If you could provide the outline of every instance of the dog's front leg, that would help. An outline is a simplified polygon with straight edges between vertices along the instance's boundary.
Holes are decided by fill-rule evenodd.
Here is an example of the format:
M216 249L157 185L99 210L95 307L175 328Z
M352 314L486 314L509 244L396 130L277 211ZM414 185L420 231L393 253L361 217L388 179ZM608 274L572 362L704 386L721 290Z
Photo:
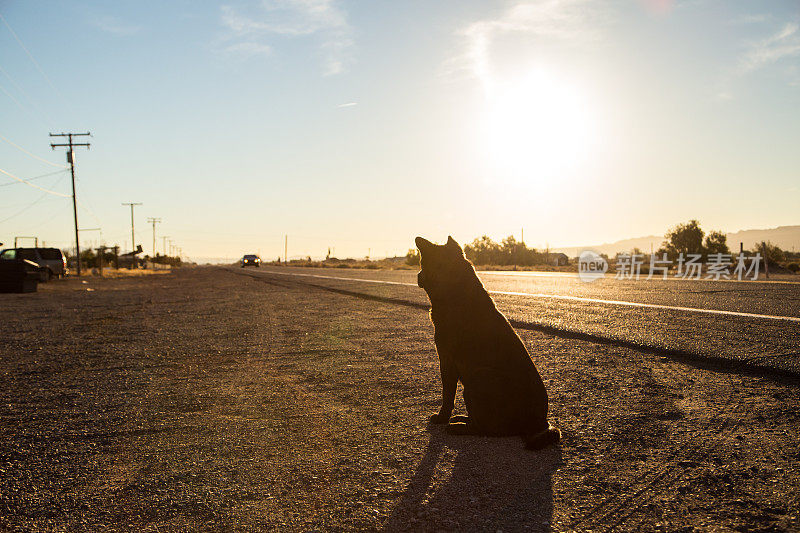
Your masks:
M447 423L453 410L458 380L458 374L454 364L450 360L449 358L440 356L440 369L442 385L442 406L438 414L432 415L429 420L435 424L440 424Z

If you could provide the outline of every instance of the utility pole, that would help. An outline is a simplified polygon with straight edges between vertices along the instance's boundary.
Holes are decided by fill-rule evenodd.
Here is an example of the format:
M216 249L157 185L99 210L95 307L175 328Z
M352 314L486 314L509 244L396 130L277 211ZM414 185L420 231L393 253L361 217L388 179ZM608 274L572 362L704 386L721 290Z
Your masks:
M132 238L131 245L131 250L135 250L135 244L134 221L134 206L142 205L142 203L123 203L120 205L129 205L131 210L131 234Z
M156 254L156 224L161 222L161 218L156 218L150 217L147 222L152 224L153 232L153 256L151 257L155 258Z
M285 243L284 260L284 264L285 266L288 265L288 235L285 235Z
M49 137L68 137L68 143L50 144L52 150L56 147L68 147L67 160L70 164L72 187L73 213L74 217L74 227L76 243L77 275L81 276L81 263L79 241L79 236L77 216L77 207L75 189L75 160L73 148L77 146L90 147L90 143L73 143L73 137L86 136L90 136L89 132L85 133L64 133L56 134L50 133Z
M98 247L96 250L98 254L97 258L98 264L98 270L101 277L103 274L103 260L104 260L103 256L107 248L105 245Z
M168 238L169 240L169 236L162 236L163 242L164 257L165 256L167 256L167 244L166 242ZM171 243L170 245L170 250L171 248Z

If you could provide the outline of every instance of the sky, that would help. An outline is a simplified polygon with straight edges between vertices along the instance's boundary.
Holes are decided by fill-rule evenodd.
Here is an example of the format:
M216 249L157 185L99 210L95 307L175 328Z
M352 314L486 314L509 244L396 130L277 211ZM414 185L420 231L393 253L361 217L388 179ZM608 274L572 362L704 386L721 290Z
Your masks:
M321 256L357 257L405 254L418 234L442 243L449 235L464 243L485 234L497 240L512 234L534 247L581 246L664 232L675 224L697 217L704 228L728 231L800 224L800 5L796 1L670 0L412 1L265 0L258 2L29 2L0 0L0 241L11 245L15 236L36 236L49 246L74 247L70 178L63 147L51 151L49 133L91 132L90 149L76 149L76 184L81 246L131 245L130 208L121 204L135 201L135 241L152 254L153 230L147 218L161 218L155 228L157 252L163 253L165 236L190 259L235 258L250 252L271 260L283 254L286 235L289 257Z

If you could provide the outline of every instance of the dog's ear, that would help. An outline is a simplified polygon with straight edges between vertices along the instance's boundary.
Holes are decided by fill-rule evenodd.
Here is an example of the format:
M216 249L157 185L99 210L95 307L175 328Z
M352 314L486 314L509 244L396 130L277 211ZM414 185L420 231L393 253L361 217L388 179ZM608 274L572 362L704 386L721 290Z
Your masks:
M458 253L462 253L463 252L460 246L452 237L453 236L448 236L448 240L446 244L447 247L452 249L458 252Z
M415 244L422 254L427 251L432 249L435 245L429 241L423 238L418 236L415 240Z

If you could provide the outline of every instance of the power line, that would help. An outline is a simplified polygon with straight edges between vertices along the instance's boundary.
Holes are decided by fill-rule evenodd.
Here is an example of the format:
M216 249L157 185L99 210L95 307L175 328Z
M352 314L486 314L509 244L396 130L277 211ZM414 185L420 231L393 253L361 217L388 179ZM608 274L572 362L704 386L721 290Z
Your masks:
M23 213L37 204L47 196L47 192L41 194L38 198L19 211L6 218L0 220L0 224L1 223L5 222ZM59 183L64 177L63 175L57 179L51 186L52 187Z
M25 109L19 101L9 92L2 86L0 84L0 90L4 93L17 104L17 105L21 110L25 111Z
M54 122L53 120L30 96L11 76L9 73L0 66L0 71L14 86L17 90L25 96L26 100L30 103L33 108L37 109L46 120L51 126ZM41 117L36 117L40 120L41 120Z
M35 225L30 228L35 233L37 233L39 229L51 221L62 214L55 210L52 216L44 220L40 221L40 223Z
M29 186L40 190L53 195L63 197L69 197L70 195L49 190L29 182L10 173L0 168L0 172L12 178L18 182L25 184Z
M67 169L66 167L62 170L60 170L25 179L24 182L28 182L61 173L66 173ZM13 185L17 185L20 181L12 181L10 182L0 183L0 187L5 186Z
M0 18L20 46L24 51L43 77L59 97L66 102L66 99L60 91L56 87L27 48L25 46L14 30L12 29L3 15L0 12Z
M85 204L79 201L77 203L80 208L82 209L92 217L94 218L96 222L100 225L102 225L102 222L100 218Z
M98 225L102 226L102 222L99 216L93 211L88 202L77 201L77 205L93 218L94 218ZM76 176L76 190L80 188L82 196L84 195L84 191L82 188L81 179Z
M68 166L55 163L51 162L36 155L30 152L1 135L0 134L0 139L21 151L26 154L40 161L52 166L59 168L66 169L70 168Z

